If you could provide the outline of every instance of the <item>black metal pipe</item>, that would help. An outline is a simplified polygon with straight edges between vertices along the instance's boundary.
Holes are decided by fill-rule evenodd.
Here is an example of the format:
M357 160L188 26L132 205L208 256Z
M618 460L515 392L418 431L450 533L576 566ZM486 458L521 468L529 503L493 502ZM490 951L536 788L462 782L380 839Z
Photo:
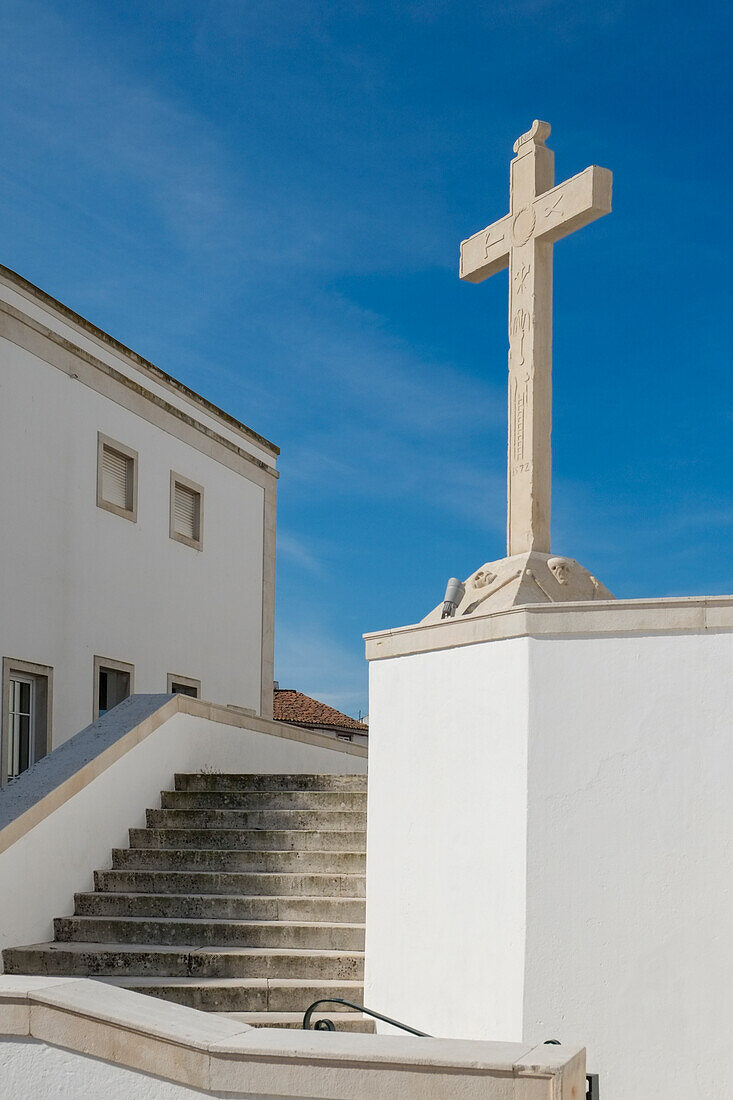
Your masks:
M374 1018L399 1028L418 1037L432 1037L427 1034L361 1005L356 1004L341 998L319 999L310 1005L304 1014L302 1028L308 1031L311 1027L311 1018L314 1011L319 1005L327 1003L344 1005L366 1014ZM315 1022L314 1029L319 1030L335 1030L335 1026L332 1021L323 1019Z

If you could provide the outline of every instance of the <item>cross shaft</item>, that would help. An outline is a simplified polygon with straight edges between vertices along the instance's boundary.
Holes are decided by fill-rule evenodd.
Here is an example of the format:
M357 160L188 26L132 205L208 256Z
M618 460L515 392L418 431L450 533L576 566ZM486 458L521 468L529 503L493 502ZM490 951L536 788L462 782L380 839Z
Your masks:
M530 131L516 140L510 174L510 213L461 243L460 278L476 284L509 266L508 510L507 515L507 556L533 550L550 554L552 365L552 251L554 242L611 211L612 173L595 165L554 187L554 153L544 145L551 129L548 123L535 121Z

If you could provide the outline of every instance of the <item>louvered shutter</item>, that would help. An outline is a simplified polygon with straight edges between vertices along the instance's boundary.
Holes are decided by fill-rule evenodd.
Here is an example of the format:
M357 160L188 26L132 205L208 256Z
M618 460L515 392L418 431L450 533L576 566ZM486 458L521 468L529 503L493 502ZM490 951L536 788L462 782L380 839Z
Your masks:
M199 493L176 482L174 501L174 524L176 532L193 540L199 540Z
M102 496L105 501L123 509L130 509L132 505L131 479L132 469L132 459L104 445L103 451L102 474Z

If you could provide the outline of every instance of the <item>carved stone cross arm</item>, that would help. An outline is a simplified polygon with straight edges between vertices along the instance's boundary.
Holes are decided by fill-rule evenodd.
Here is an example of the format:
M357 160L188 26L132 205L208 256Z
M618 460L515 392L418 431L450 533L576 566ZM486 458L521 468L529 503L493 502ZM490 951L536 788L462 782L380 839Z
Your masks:
M461 242L460 251L460 264L459 273L462 280L474 283L478 283L506 268L509 263L511 240L512 216L510 214Z
M536 236L553 243L610 212L612 193L612 172L605 168L593 165L539 196L534 203L537 225Z
M554 243L611 211L612 171L593 165L535 198L531 205L534 224L532 235L535 240L545 240ZM513 239L514 215L510 213L462 242L460 250L460 278L467 282L478 283L506 268L509 264L511 246L516 243ZM533 219L527 214L527 224Z

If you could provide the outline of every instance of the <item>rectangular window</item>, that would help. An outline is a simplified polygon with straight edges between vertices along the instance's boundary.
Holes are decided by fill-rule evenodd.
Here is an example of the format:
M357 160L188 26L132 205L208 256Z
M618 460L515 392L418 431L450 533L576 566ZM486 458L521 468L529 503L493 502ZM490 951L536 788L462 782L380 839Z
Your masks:
M97 506L134 522L137 518L137 485L138 453L122 444L98 433Z
M51 749L52 668L7 658L3 661L2 702L2 721L0 725L0 784L16 777L29 768Z
M201 684L200 680L168 673L168 678L167 689L169 693L178 694L184 694L196 698L201 698Z
M170 537L195 549L202 550L203 514L203 487L172 471L170 485Z
M133 693L134 666L131 664L97 656L94 657L94 719L100 717L112 709Z
M34 763L35 703L32 678L14 672L10 678L9 686L8 739L8 749L7 770L9 779L14 778Z

